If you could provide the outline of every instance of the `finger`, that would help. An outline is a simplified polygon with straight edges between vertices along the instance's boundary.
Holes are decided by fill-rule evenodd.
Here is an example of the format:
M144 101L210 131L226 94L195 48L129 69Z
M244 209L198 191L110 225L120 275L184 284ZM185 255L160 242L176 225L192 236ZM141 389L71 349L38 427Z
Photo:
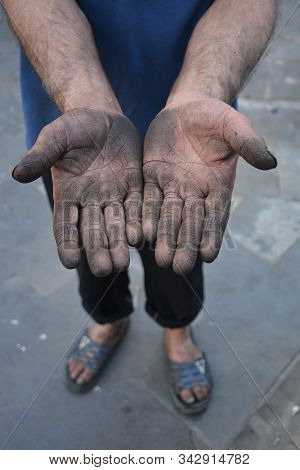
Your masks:
M104 217L100 206L95 204L89 204L83 208L81 212L81 231L83 243L86 253L89 266L93 274L98 277L104 277L112 273L113 268L111 258L108 247L108 242L105 230L105 226Z
M200 247L201 254L203 261L209 263L215 260L220 250L222 243L224 232L228 221L230 208L231 192L224 190L216 191L209 194L205 201L205 215L203 231Z
M140 244L142 240L143 236L142 225L142 192L133 192L129 194L124 203L126 224L126 231L127 239L128 243L132 246L136 246Z
M173 263L173 268L176 273L183 275L191 272L196 262L199 251L199 247L201 239L204 219L204 199L199 197L195 197L186 199L182 214L182 223L179 232L176 251Z
M172 194L170 195L166 195L161 208L157 234L157 240L155 250L155 258L158 265L162 267L167 267L172 263L176 248L177 242L177 238L181 222L181 218L183 205L183 200L176 194Z
M64 266L69 269L74 269L80 264L80 256L79 239L77 226L78 222L78 209L75 203L63 201L55 201L53 217L53 226L59 257Z
M61 118L58 118L57 120L42 129L35 144L28 152L17 166L13 170L12 175L14 179L21 183L28 183L34 181L45 173L48 169L52 167L59 158L66 152L67 146L67 141L66 134L64 131L64 126L60 125L59 122Z
M123 206L119 203L115 203L107 206L104 211L105 223L105 229L108 240L109 251L112 259L113 267L115 271L123 271L127 269L129 265L129 253L127 241L125 233L125 220Z
M160 211L163 199L162 191L156 184L150 183L145 183L144 190L144 198L142 212L142 224L144 235L147 241L154 242L156 238Z
M135 246L139 245L141 242L143 237L142 226L142 215L143 183L142 172L140 168L136 169L132 168L127 172L127 180L129 188L128 195L124 202L125 215L126 225L126 230L127 240L130 245Z
M224 137L235 152L251 165L258 169L265 170L276 168L277 164L277 161L273 154L269 151L263 138L256 133L251 124L248 118L247 118L233 109L227 115L226 123L224 126Z

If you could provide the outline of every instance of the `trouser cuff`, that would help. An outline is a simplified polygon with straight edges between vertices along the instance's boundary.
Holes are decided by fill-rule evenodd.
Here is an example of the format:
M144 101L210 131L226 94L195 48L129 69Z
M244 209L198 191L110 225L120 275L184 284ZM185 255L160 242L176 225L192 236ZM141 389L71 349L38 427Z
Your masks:
M146 310L147 312L153 320L161 326L165 328L182 328L187 326L192 323L200 312L200 310L198 310L194 313L188 316L183 319L172 319L172 320L164 318L159 312L151 310L146 304Z
M105 311L92 308L83 300L82 301L82 305L83 307L89 315L93 318L96 323L101 324L113 323L119 320L128 316L133 312L133 308L132 304L127 303L122 309L122 310L118 312L114 311L113 313Z

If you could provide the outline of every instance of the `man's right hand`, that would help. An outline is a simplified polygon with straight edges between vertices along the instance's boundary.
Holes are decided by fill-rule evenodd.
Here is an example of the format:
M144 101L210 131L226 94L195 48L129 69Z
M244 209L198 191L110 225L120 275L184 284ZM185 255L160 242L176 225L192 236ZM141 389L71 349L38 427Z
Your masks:
M13 171L13 178L22 183L32 182L52 168L54 206L53 226L60 259L66 268L76 268L80 261L79 230L92 274L96 276L105 276L114 271L126 270L129 263L129 254L128 245L138 245L142 240L141 218L142 196L142 154L141 143L137 132L132 123L121 114L115 114L83 108L69 111L47 126L43 128L35 144Z

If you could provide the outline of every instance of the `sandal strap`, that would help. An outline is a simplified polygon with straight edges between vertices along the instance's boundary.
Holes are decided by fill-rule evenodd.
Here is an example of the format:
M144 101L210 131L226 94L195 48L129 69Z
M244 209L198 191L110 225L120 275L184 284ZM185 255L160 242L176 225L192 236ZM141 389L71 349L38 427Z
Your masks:
M176 394L178 394L184 390L193 388L199 386L212 386L212 378L210 370L205 354L203 352L203 357L192 362L180 363L174 362L170 360L171 376L171 380L175 387Z
M112 348L112 345L105 344L101 344L94 341L89 337L87 328L84 333L80 339L76 342L69 355L69 357L73 358L80 363L86 365L94 375L99 368L106 360Z

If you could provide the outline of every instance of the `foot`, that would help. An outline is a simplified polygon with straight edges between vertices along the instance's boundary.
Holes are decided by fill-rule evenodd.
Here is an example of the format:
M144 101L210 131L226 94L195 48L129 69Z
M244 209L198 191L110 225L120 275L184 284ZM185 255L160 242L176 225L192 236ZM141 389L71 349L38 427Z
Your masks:
M117 343L121 337L128 323L129 319L127 317L110 324L96 324L92 326L89 330L88 335L92 341L101 344L113 345ZM79 385L89 381L93 378L93 374L89 368L86 365L79 362L74 358L70 356L67 360L69 375L70 379L75 381Z
M191 362L201 358L203 354L199 347L194 342L191 336L190 329L189 327L183 327L185 328L171 329L166 328L164 331L164 340L166 352L170 360L179 363ZM198 386L191 389L186 389L181 391L178 396L182 399L182 401L189 405L206 397L210 389L209 386Z

